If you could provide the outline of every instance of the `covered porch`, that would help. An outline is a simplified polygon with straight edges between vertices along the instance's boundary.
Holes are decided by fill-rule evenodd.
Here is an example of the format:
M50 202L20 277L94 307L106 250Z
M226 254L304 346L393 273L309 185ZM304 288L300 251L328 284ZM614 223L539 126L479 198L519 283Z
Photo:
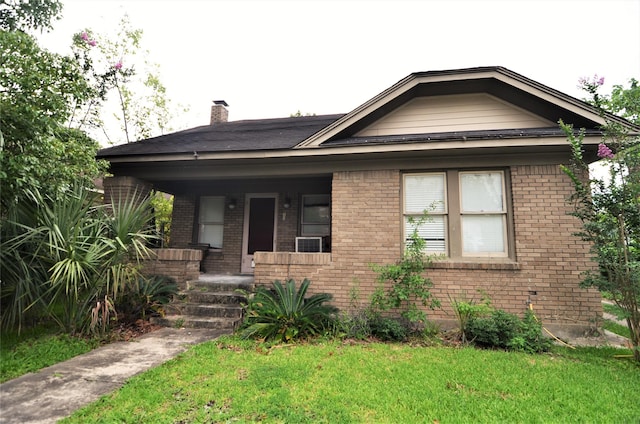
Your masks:
M105 181L105 191L108 196L121 196L123 191L157 190L174 195L170 240L167 248L160 255L163 261L171 261L171 266L152 267L169 275L180 269L177 281L186 281L209 275L255 275L257 284L275 274L281 279L301 275L309 277L331 261L331 204L332 174L307 176L272 178L251 178L191 180L150 181L129 177L113 177ZM193 268L195 256L198 256L197 275ZM292 268L302 272L305 267L303 274L290 275Z

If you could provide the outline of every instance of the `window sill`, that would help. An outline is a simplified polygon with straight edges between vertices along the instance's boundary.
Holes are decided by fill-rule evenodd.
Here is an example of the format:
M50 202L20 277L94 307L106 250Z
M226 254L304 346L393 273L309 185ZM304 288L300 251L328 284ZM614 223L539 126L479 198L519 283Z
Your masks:
M520 270L520 264L507 259L489 260L478 259L470 260L465 260L447 259L449 260L434 261L430 268L435 269L452 269L475 270L505 270L516 271Z

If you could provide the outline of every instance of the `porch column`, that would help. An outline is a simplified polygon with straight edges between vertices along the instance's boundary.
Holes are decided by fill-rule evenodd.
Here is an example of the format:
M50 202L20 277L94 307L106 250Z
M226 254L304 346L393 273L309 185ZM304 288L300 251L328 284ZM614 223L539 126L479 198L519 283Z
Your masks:
M115 176L105 178L103 183L104 187L104 202L107 204L111 204L115 201L127 199L134 196L140 199L147 197L151 193L152 186L149 182L128 176Z

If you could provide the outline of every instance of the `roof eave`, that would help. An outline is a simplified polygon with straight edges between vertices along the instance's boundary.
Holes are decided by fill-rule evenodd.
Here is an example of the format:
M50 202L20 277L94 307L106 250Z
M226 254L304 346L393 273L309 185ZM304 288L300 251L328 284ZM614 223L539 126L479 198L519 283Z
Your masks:
M602 116L597 109L585 102L570 96L502 67L480 67L454 70L419 72L411 74L356 108L346 115L297 144L293 149L316 148L349 126L420 84L457 81L463 80L493 78L549 102L560 106L572 112L582 116L602 126L606 125L607 120L617 122L628 127L634 127L630 123L619 117L607 113Z

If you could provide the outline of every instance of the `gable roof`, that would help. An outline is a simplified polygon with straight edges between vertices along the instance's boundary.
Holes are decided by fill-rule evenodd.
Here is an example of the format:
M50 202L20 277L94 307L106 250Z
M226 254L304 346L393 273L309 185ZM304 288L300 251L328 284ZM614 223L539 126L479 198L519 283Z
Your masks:
M543 134L558 136L562 134L557 125L559 119L578 127L593 129L605 124L597 109L587 103L527 78L503 67L495 66L439 71L417 72L411 74L297 145L296 148L306 148L340 144L345 144L337 140L348 140L351 145L358 143L354 135L412 99L420 97L478 93L485 93L508 103L519 107L554 123L549 129L554 128L556 132L546 130ZM612 114L609 119L627 123ZM459 132L458 140L466 136ZM388 141L381 138L376 138L380 142Z
M103 149L96 156L115 162L136 162L142 158L146 161L165 160L186 160L204 152L207 158L230 158L276 156L301 156L318 154L318 149L343 154L351 152L353 148L366 149L370 146L384 146L384 152L396 146L406 151L412 145L419 149L431 148L446 149L446 145L430 143L435 141L502 140L501 147L507 139L519 145L528 142L515 139L548 138L554 137L561 141L564 135L556 123L560 119L579 128L587 128L587 135L600 135L599 127L606 122L595 107L502 67L478 67L455 70L419 72L411 74L347 114L236 121L202 126L136 142ZM364 130L415 98L467 94L482 93L540 118L541 127L474 130L362 136ZM610 114L607 118L629 125L627 121Z

